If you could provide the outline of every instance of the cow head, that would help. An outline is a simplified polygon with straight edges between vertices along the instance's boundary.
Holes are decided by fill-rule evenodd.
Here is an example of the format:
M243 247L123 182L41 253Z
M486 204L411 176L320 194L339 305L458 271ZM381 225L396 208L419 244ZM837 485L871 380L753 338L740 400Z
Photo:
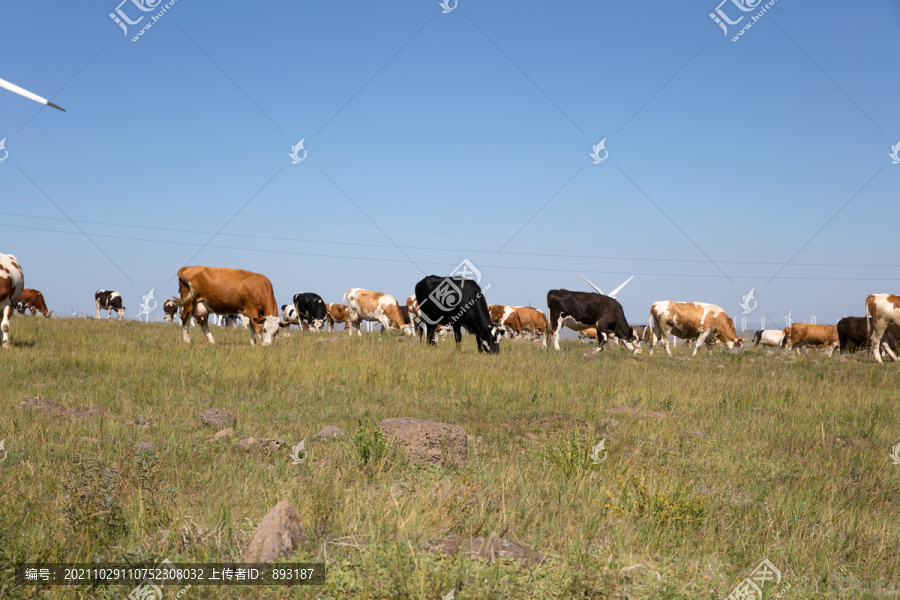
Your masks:
M271 345L276 335L283 326L283 322L276 316L267 316L263 319L261 336L262 340L262 345L267 346Z
M479 351L486 352L492 354L499 354L499 345L502 335L502 329L497 326L491 326L487 333L488 333L487 337L480 337L479 342Z
M126 312L125 306L121 307L123 308L117 309L117 318L122 320L125 316Z
M22 301L18 301L15 305L15 311L19 313L20 315L24 315L26 311L27 305Z
M411 336L415 335L415 328L411 325L408 324L404 324L400 329L403 334Z
M42 313L45 318L50 318L52 315L52 311L50 311L49 309Z

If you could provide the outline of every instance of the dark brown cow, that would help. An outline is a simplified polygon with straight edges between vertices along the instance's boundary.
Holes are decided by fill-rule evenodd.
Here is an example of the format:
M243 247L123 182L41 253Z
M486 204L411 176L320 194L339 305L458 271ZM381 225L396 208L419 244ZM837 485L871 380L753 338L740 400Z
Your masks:
M837 328L840 346L840 354L868 349L869 341L866 319L865 317L845 317L837 322ZM900 330L896 325L890 325L885 331L882 341L882 350L888 354L893 360L897 360L896 352L898 351L898 337Z
M211 344L216 343L208 327L208 317L210 313L225 314L243 314L249 321L251 345L256 345L256 334L261 335L263 347L271 345L280 328L289 325L278 318L278 309L272 285L269 279L263 275L238 269L201 266L182 267L178 272L180 298L175 301L181 309L181 318L184 342L190 343L189 322L191 315L197 320Z
M23 290L19 301L24 303L27 309L30 309L32 315L39 313L45 317L50 319L52 312L47 307L45 303L44 298L41 292L33 289L25 288Z

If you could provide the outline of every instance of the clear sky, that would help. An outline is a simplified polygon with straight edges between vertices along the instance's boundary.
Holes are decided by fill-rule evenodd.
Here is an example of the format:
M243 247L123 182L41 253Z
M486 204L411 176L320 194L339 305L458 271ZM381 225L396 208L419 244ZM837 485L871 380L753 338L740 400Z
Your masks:
M0 136L8 153L0 166L0 252L18 255L28 287L40 289L56 314L92 312L95 289L120 290L131 318L151 287L158 301L177 292L175 273L185 263L235 267L263 273L273 281L279 305L301 291L313 291L334 303L352 286L392 293L402 303L424 274L446 274L465 258L481 270L490 303L544 306L549 288L590 289L576 274L581 271L607 292L635 274L619 295L630 323L646 323L650 304L658 300L706 301L740 318L742 295L755 288L748 328L765 315L778 320L792 310L795 321L815 312L820 324L863 313L867 293L900 290L900 251L895 248L900 168L888 155L900 139L900 79L897 74L900 3L884 0L865 3L777 1L753 23L766 2L729 0L717 7L731 22L727 34L711 19L718 2L477 2L462 0L446 14L437 1L205 3L177 0L138 39L131 39L164 8L165 2L129 0L117 7L131 22L126 33L110 18L119 0L104 2L2 2L0 28L4 56L0 76L68 109L65 114L0 89ZM305 160L292 165L291 148L303 138ZM588 155L605 138L600 164Z

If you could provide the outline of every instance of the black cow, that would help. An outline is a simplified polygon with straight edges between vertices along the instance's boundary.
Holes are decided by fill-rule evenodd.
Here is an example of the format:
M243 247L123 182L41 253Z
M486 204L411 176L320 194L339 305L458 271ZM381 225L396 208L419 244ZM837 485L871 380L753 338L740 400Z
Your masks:
M853 352L860 350L867 350L869 346L869 340L866 321L866 317L844 317L836 323L840 346L840 353ZM882 339L882 349L895 361L898 349L898 340L897 336L900 332L895 326L888 326Z
M117 311L117 319L121 320L124 316L126 310L122 303L122 299L119 293L115 291L98 290L95 294L96 314L96 318L99 319L101 310L108 310L107 318L110 319L113 310Z
M299 293L293 296L294 306L300 319L308 321L314 330L318 332L323 328L326 322L327 314L325 303L319 295L314 293Z
M559 350L559 328L566 326L578 332L592 327L596 328L598 341L598 352L602 350L612 332L623 343L628 350L636 354L642 352L638 345L639 339L627 322L621 304L613 298L601 294L557 289L548 291L547 300L550 316L548 323L548 335L552 340L555 349Z
M427 339L429 344L435 345L435 332L438 325L452 327L457 346L461 343L462 334L461 330L464 326L469 332L475 334L478 351L499 354L500 328L492 325L486 300L478 283L469 279L458 277L441 277L433 275L425 277L415 285L416 299L427 330Z

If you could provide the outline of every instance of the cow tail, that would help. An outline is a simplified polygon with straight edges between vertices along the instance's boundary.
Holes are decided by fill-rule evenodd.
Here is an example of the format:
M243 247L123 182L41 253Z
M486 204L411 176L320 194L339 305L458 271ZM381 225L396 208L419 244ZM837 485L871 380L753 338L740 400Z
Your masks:
M193 302L196 298L196 291L194 287L190 282L183 279L179 276L179 282L184 284L188 289L188 293L185 297L181 298L172 298L179 307L183 307L188 305Z
M345 293L342 298L342 304L349 306L347 303L348 295L349 291Z

